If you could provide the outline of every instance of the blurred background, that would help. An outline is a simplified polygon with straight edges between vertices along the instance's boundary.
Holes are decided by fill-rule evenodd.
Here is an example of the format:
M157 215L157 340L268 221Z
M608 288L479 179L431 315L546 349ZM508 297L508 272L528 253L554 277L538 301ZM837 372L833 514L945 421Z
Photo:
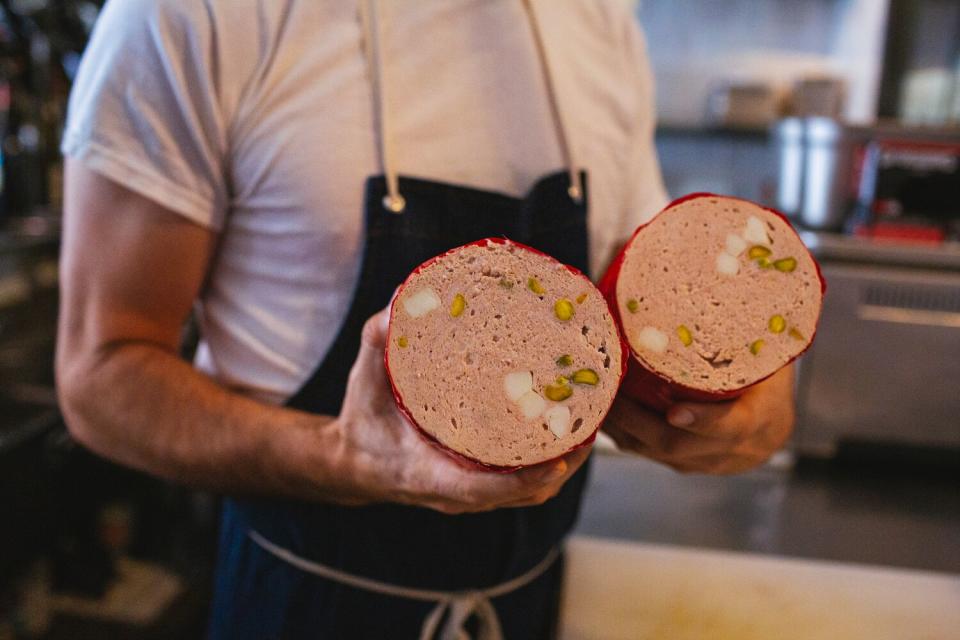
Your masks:
M818 342L800 364L798 427L791 444L762 469L736 477L688 477L600 446L578 533L598 538L960 574L960 120L960 0L645 0L634 5L647 37L657 83L657 145L669 194L710 191L746 197L784 210L822 263L829 285ZM216 497L166 484L105 462L75 446L64 429L54 398L52 366L56 319L62 163L58 150L69 87L102 2L87 0L0 0L0 506L0 638L201 638L209 600L217 511Z

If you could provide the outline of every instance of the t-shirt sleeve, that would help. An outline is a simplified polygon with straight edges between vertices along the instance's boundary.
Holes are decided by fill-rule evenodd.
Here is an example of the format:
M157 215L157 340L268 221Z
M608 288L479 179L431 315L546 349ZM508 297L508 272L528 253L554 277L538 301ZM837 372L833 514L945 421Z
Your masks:
M225 127L217 96L217 61L211 22L203 3L178 0L110 0L100 15L78 72L69 103L67 123L61 148L62 153L123 186L153 200L203 226L219 231L227 208L227 189L224 175Z
M626 20L625 46L628 59L628 69L635 94L635 108L634 129L631 136L627 196L624 208L622 236L626 238L641 224L649 220L667 204L669 200L663 181L655 143L655 131L656 123L654 81L645 39L637 19L632 13Z

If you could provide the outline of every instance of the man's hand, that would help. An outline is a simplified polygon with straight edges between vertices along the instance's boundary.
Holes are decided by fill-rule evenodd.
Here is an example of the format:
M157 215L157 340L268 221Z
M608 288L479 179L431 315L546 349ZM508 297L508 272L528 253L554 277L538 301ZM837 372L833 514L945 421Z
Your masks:
M794 422L793 369L792 365L751 388L735 400L713 403L679 403L670 408L665 417L650 411L623 394L618 395L603 428L614 440L620 449L634 452L667 465L679 471L718 474L738 473L760 465L785 443L792 431Z
M345 484L337 493L346 504L389 501L428 507L446 513L460 513L539 504L554 496L585 460L589 454L589 447L581 448L558 461L508 474L494 473L469 468L430 444L409 424L395 403L384 366L384 353L388 310L383 310L368 321L364 328L361 349L350 373L347 392L341 414L335 422L339 435L337 459Z

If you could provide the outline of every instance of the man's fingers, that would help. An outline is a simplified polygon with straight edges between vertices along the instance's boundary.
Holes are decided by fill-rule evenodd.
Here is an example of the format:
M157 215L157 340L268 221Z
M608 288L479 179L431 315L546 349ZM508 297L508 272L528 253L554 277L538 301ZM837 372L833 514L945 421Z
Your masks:
M567 454L564 458L567 464L567 473L558 481L561 485L565 483L578 471L591 455L593 448L592 442L591 445L583 446Z
M419 465L424 471L421 489L436 496L433 500L421 503L447 513L460 513L494 509L513 503L538 504L555 494L589 456L590 447L583 447L555 461L507 474L492 473L469 468L451 460L424 441ZM365 394L372 389L389 391L389 386L384 384L368 385L377 378L387 379L383 356L387 339L390 305L369 319L363 327L360 349L350 377L364 379Z
M670 429L662 434L656 448L660 453L661 457L668 461L673 460L689 460L706 457L729 455L735 455L736 447L732 447L729 441L718 438L712 438L676 429Z
M506 474L499 474L483 471L463 469L460 481L464 494L462 500L468 510L485 510L507 506L523 506L541 503L556 493L562 486L579 468L590 455L591 447L582 447L558 460Z
M383 351L385 347L389 318L389 306L369 318L364 325L362 332L361 345L370 349Z
M387 328L389 317L388 309L384 309L367 320L362 330L360 347L352 374L366 378L368 382L374 380L386 379L386 372L384 362L384 352L387 336Z
M643 454L648 448L647 444L639 440L626 431L609 429L605 432L613 439L619 450L631 452L639 454Z
M662 417L646 408L636 401L621 394L614 402L604 422L604 431L609 433L616 441L619 433L631 434L634 438L642 437L642 435L657 432L667 426Z
M583 463L589 457L592 446L584 446L564 455L560 458L534 467L521 469L514 474L527 484L543 484L555 481L572 475Z
M496 507L509 501L527 498L543 488L564 478L569 470L569 466L565 460L559 460L548 464L507 474L501 474L484 471L470 471L465 485L466 501L478 507L483 506Z
M741 396L733 400L714 403L678 403L667 412L667 420L672 426L703 435L729 439L743 439L764 426L757 417L770 413L769 407L771 400L783 399L788 410L792 410L793 365L782 369L772 376L750 388Z
M646 455L651 452L661 451L666 445L665 439L673 433L687 433L672 427L661 415L651 411L630 398L619 397L608 415L604 429L621 448Z
M368 406L392 400L384 360L388 319L388 309L384 309L368 319L362 330L360 348L349 375L347 394L354 397L345 400L344 406L352 406L357 403L361 406Z
M547 483L537 486L534 492L516 500L512 500L501 504L500 507L522 507L542 504L556 495L564 485L579 469L589 456L592 450L592 446L584 446L570 453L565 456L566 470L561 476Z
M680 403L671 407L666 414L666 420L673 427L701 436L729 440L738 440L750 435L756 423L752 404L748 398L741 397L735 400L712 403Z
M515 473L507 474L492 473L487 471L477 471L465 470L463 479L458 482L459 490L454 492L448 498L450 502L462 506L464 511L482 511L491 510L499 507L508 501L525 498L533 494L535 490L531 485L520 478ZM561 477L561 472L552 467L542 472L542 477L546 478Z
M722 407L706 403L683 403L672 408L665 418L644 408L628 398L618 399L609 415L606 430L621 448L643 454L665 462L706 455L716 455L731 450L732 433L742 433L743 427L734 423L739 417L740 411L732 411L732 403L722 403ZM698 412L702 417L679 428L669 422L673 413L682 408ZM699 421L718 420L722 422L704 424Z
M786 367L766 380L752 387L735 400L712 403L681 402L670 408L665 416L653 414L634 401L621 395L616 400L604 427L620 448L638 453L682 471L697 471L717 474L734 473L754 467L763 462L789 438L794 421L793 400L793 367Z
M561 460L567 468L561 475L547 478L545 482L529 487L535 489L532 493L519 500L505 503L501 506L508 507L527 506L541 504L556 495L585 462L592 452L592 445L582 447L568 454Z

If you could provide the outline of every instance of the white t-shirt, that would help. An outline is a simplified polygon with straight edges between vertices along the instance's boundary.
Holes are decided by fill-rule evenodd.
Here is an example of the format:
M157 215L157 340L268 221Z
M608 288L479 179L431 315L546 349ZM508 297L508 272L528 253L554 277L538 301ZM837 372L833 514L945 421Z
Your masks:
M225 385L277 404L293 394L327 352L344 318L358 274L363 235L363 187L366 177L380 173L370 80L357 2L340 0L109 0L96 26L72 94L62 151L103 175L220 234L220 246L198 308L202 337L195 365ZM542 175L565 168L532 29L521 0L419 0L381 3L383 74L387 85L396 171L403 174L522 196ZM558 99L567 120L570 144L578 164L588 172L591 270L596 278L618 242L666 203L653 143L652 83L644 42L627 3L622 0L538 0L535 4Z

